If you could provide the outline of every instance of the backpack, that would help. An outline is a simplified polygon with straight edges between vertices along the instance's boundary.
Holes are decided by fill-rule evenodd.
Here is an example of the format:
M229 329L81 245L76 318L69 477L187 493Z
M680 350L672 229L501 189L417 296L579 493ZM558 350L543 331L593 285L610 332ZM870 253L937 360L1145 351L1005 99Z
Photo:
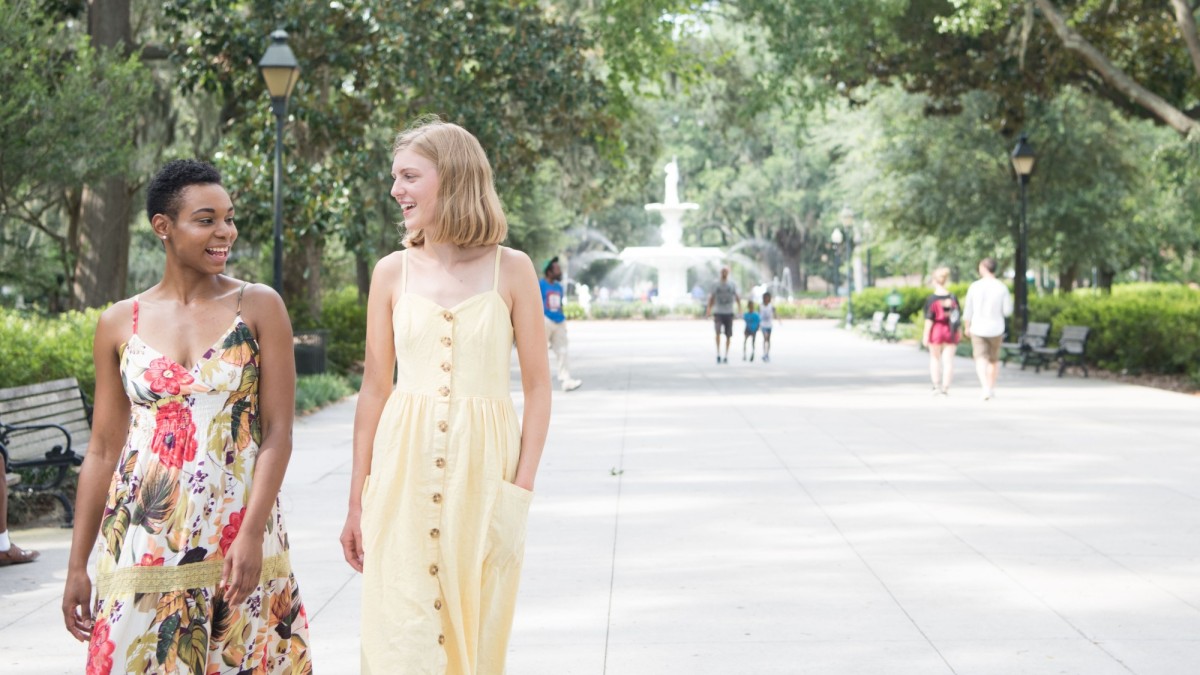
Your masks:
M961 313L958 301L955 296L951 295L937 303L941 316L948 321L952 332L957 332L961 324ZM947 302L951 303L952 307L948 309L946 306Z

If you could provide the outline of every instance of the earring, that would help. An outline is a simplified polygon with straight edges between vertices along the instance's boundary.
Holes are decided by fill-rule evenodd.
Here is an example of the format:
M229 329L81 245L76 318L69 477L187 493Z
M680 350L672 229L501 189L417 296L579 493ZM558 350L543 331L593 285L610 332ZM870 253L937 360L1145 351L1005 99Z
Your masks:
M167 238L167 236L165 235L161 235L161 239L164 240L168 239Z

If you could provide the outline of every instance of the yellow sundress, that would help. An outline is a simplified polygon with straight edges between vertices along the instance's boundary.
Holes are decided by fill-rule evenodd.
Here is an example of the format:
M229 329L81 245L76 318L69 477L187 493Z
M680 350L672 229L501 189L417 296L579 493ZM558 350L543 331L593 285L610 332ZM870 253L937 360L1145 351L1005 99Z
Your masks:
M499 675L503 672L524 550L526 520L532 493L513 484L520 451L520 424L508 389L513 330L509 309L497 290L501 249L497 248L493 288L447 309L426 298L406 292L407 252L402 254L401 288L392 315L399 382L386 403L375 435L371 473L364 488L361 521L364 545L362 633L362 672L378 675Z

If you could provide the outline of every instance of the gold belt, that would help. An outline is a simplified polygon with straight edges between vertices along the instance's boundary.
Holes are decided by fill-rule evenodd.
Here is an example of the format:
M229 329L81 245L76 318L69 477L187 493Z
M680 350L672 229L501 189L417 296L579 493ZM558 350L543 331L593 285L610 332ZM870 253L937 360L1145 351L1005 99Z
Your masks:
M113 569L102 562L97 574L96 585L100 597L122 594L143 593L157 593L207 587L216 587L220 581L225 559L214 559L180 566L138 566ZM285 551L264 559L260 579L263 584L271 580L287 577L291 572L289 554Z

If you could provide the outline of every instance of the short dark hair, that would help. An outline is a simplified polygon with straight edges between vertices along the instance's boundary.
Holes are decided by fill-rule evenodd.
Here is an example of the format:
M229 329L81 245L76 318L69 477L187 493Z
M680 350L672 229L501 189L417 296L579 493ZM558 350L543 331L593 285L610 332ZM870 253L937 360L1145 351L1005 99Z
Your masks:
M994 258L990 257L987 257L981 260L980 264L987 269L990 273L995 274L997 270L998 264Z
M548 273L553 266L559 262L559 256L555 256L547 260L546 259L543 269L543 274Z
M179 207L180 196L184 189L192 185L221 184L221 176L218 170L210 164L196 159L180 159L167 162L154 176L147 187L146 208L148 219L152 219L155 215L160 213L172 218L176 217Z

